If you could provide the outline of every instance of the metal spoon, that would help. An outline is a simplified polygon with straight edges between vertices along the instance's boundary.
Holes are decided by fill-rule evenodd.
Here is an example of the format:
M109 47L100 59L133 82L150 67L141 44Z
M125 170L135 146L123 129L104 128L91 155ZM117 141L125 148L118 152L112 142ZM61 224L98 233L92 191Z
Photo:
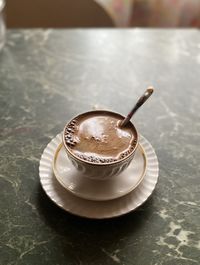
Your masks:
M127 124L135 113L146 101L152 94L154 90L154 88L152 87L148 87L144 94L141 96L133 108L124 119L124 120L121 121L120 126L121 127L123 127L127 125Z

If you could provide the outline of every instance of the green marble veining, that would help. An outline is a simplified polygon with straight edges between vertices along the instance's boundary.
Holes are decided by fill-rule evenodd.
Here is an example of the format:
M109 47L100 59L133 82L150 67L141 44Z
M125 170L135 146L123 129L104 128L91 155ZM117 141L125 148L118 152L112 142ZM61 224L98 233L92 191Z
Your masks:
M66 265L120 264L125 265L187 265L200 264L200 184L199 180L200 164L200 106L199 102L200 92L199 88L200 78L200 35L198 30L80 30L13 30L8 32L6 45L0 54L0 181L1 188L0 197L0 265L41 265L45 264ZM157 187L151 198L136 211L120 218L98 221L75 217L61 210L48 199L40 186L38 172L39 160L44 148L53 137L62 130L66 122L78 113L91 109L98 105L126 114L136 100L148 85L153 85L156 89L154 96L133 118L138 129L153 145L157 153L160 165L160 175Z

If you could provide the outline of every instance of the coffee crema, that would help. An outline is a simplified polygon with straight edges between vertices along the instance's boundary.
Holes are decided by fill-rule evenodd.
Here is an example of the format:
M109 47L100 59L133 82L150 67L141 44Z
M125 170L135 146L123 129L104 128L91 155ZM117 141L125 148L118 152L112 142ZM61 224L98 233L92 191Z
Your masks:
M135 148L135 146L137 143L137 134L134 126L130 123L124 128L120 128L119 124L122 119L120 115L110 112L98 111L96 112L89 112L81 115L74 119L65 127L64 136L64 140L66 144L74 155L86 161L96 163L109 163L117 161L122 159L129 155Z

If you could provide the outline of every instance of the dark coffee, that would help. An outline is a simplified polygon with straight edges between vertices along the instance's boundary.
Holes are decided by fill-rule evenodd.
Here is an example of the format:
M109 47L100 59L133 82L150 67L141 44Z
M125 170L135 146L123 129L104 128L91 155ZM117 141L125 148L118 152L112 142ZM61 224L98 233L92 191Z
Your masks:
M120 128L119 124L122 119L123 118L119 115L111 112L97 111L95 112L90 112L83 114L79 116L73 120L65 127L64 136L65 142L75 156L87 161L97 163L108 163L120 160L124 158L130 154L134 149L137 142L137 133L133 125L130 123L124 128Z

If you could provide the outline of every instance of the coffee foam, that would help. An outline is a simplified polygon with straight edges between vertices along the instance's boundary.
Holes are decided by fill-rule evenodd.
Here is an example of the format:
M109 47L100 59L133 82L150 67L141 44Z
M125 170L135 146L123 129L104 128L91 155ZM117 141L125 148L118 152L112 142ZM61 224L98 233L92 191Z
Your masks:
M64 136L66 145L70 148L71 152L76 156L82 159L90 162L99 163L109 163L123 159L127 156L133 151L136 144L136 133L131 123L124 128L119 128L119 123L122 118L116 114L108 112L103 113L87 113L79 116L75 119L70 122L65 128Z

